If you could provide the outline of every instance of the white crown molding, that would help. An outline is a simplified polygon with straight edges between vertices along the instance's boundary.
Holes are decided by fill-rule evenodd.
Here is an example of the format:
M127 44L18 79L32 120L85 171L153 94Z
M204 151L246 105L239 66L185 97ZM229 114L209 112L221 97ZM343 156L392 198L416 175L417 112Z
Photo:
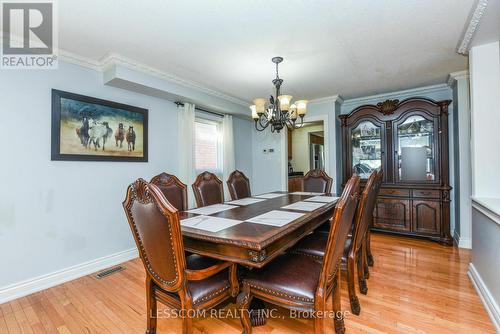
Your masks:
M86 57L81 56L64 50L59 49L57 55L58 53L59 60L63 61L64 62L73 64L88 68L97 71L102 71L102 66L99 61Z
M473 10L469 16L468 21L461 38L457 47L457 52L464 55L468 54L469 47L475 32L476 31L481 19L483 16L487 6L489 0L477 0L476 4Z
M448 77L447 84L447 85L451 87L455 82L461 79L468 79L469 77L469 71L467 70L462 70L464 71L459 71L450 73Z
M472 262L469 265L468 275L480 298L487 312L495 327L497 332L500 333L500 309L498 305L490 291L482 279L479 273Z
M333 102L333 103L337 102L341 105L344 101L344 99L338 94L335 95L330 96L314 99L309 101L309 104L321 103L326 102Z
M403 99L412 96L425 95L429 93L434 92L441 90L448 90L449 86L445 83L439 84L421 87L403 90L394 92L378 94L374 95L350 99L344 101L344 106L355 105L372 104L374 100L392 99L393 98Z
M184 79L162 71L118 54L114 53L110 53L101 59L99 63L102 71L114 65L121 65L133 70L136 70L143 73L157 77L164 80L170 81L183 86L229 101L239 105L247 107L252 103L239 99L217 91L206 87L198 83Z
M0 304L52 287L99 271L139 257L138 254L137 248L134 248L89 261L48 274L0 288Z
M111 66L116 65L121 65L140 72L158 77L164 80L170 81L191 89L202 92L245 107L249 106L251 103L217 91L206 87L198 83L186 80L146 65L134 60L125 57L115 53L110 53L99 60L97 60L72 53L59 48L53 53L58 56L58 60L83 67L102 72ZM0 46L3 46L3 39L0 37ZM0 36L4 34L0 29ZM20 41L23 39L17 39Z

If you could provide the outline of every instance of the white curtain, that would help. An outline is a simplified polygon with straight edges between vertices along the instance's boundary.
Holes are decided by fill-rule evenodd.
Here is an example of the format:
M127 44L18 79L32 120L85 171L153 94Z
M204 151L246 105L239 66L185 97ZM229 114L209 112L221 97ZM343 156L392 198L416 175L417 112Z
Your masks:
M187 185L188 199L188 205L190 209L196 206L194 197L191 186L195 179L194 152L194 138L195 116L195 104L185 103L183 108L179 108L178 121L179 165L179 174L178 176L181 181Z
M225 184L229 176L235 169L235 156L234 147L233 124L233 117L230 115L225 115L223 119L223 184ZM225 185L225 200L231 200L230 195L228 190Z

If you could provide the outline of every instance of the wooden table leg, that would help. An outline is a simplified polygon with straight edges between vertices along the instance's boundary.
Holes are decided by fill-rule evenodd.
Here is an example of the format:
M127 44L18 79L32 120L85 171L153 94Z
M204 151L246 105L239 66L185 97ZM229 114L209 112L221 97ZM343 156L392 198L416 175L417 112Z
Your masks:
M253 327L264 326L267 320L267 316L265 303L261 300L257 298L253 298L253 299L250 306L250 318L252 326Z

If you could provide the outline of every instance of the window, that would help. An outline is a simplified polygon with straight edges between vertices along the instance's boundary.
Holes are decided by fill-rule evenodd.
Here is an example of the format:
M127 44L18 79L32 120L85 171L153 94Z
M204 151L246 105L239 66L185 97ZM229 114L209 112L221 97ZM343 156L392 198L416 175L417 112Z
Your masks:
M195 155L194 160L196 173L198 174L204 171L209 171L214 173L221 177L222 173L222 120L217 117L210 117L211 115L204 116L197 115L195 122L195 128L194 153Z

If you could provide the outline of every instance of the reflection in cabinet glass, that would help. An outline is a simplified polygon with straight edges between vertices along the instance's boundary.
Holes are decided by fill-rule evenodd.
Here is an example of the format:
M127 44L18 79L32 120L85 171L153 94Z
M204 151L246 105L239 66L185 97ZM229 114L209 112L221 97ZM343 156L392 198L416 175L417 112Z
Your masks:
M435 181L434 146L434 122L419 115L412 115L397 127L397 139L398 149L397 153L398 163L398 176L401 181Z
M363 179L367 179L373 170L380 170L382 162L381 157L381 136L380 127L375 125L371 122L367 121L362 121L357 127L352 130L351 138L352 146L352 162L353 170Z

